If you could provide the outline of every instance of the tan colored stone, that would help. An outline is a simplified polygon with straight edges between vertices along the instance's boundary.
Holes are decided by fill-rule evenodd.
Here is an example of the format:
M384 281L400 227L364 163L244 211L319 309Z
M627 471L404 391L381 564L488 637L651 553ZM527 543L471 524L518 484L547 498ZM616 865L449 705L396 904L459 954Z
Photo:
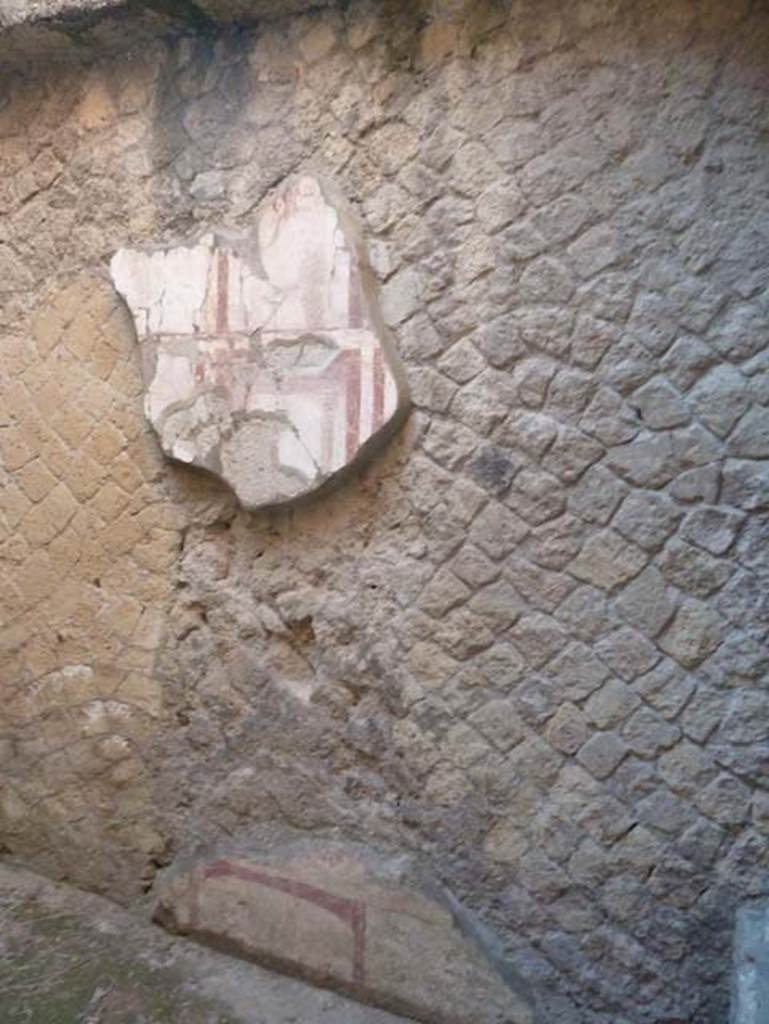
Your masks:
M420 53L423 64L428 67L434 64L440 63L456 51L459 44L460 25L453 21L442 19L435 19L424 28L420 36Z
M20 469L16 476L19 485L30 500L36 502L45 497L56 484L56 478L48 469L44 462L38 458L27 464Z
M484 843L484 851L492 860L511 865L517 864L528 849L529 843L524 830L519 822L505 818L499 821L488 834Z
M114 121L116 114L115 105L103 82L96 78L92 78L87 84L85 93L80 103L77 113L78 122L84 130L91 131L104 128Z

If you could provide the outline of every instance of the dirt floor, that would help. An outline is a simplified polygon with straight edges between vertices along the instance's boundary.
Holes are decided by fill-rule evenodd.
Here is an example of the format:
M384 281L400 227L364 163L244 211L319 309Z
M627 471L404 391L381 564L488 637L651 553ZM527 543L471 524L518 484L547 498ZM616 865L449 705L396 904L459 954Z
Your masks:
M0 1024L408 1024L403 1018L370 1008L167 935L142 919L98 897L49 882L14 866L0 864Z

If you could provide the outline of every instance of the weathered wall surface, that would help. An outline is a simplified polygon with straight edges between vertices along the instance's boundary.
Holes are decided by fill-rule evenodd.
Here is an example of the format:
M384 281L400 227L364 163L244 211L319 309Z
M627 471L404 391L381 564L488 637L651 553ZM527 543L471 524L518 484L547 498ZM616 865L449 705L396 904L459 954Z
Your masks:
M178 851L274 822L425 852L435 870L503 935L518 966L550 995L545 1019L561 1022L723 1022L734 905L759 891L767 870L768 456L769 17L763 4L594 2L499 5L356 3L217 37L169 39L104 63L6 77L0 114L2 360L0 364L1 544L0 842L31 865L127 901ZM215 223L243 229L268 188L301 169L331 176L360 211L417 408L398 441L362 477L314 505L286 513L247 515L210 480L164 462L142 416L138 358L129 318L108 284L107 263L118 247L182 243Z

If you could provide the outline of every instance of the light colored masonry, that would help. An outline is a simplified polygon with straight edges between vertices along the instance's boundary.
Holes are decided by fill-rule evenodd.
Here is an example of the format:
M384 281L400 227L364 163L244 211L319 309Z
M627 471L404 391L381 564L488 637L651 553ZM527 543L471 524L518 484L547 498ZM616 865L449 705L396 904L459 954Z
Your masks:
M394 354L386 345L366 274L363 247L316 177L304 175L283 185L261 208L256 231L239 240L209 233L194 245L154 251L120 250L111 263L113 282L130 307L144 355L146 385L145 410L167 456L217 473L232 487L244 507L251 509L283 503L316 490L360 457L395 425L406 406L406 388Z

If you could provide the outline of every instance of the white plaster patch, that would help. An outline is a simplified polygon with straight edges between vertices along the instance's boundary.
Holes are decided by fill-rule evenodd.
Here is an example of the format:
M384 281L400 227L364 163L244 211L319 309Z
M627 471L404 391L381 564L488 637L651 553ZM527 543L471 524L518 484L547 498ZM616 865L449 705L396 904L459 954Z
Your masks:
M159 251L120 250L111 261L112 280L131 310L148 369L144 407L167 455L181 462L201 466L223 477L247 509L279 504L312 492L356 460L375 437L385 438L405 412L408 400L400 363L385 339L363 247L347 213L329 198L329 188L313 176L304 176L287 183L266 201L250 236L233 240L207 235L194 245Z

